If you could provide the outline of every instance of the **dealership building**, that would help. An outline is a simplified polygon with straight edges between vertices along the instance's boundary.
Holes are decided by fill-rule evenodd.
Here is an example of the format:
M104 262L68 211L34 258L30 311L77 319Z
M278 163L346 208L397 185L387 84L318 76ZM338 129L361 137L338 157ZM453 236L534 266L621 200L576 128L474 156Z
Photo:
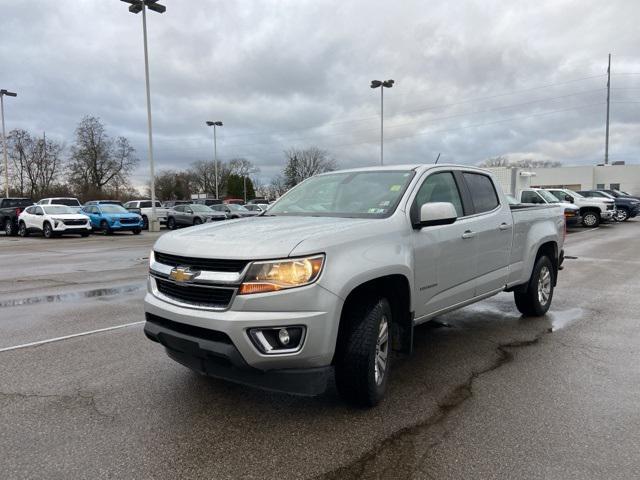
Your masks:
M607 189L618 189L634 195L640 195L640 165L600 165L596 166L578 166L538 168L499 167L489 168L499 181L505 192L517 195L521 189L533 187L552 188L566 188L574 190Z

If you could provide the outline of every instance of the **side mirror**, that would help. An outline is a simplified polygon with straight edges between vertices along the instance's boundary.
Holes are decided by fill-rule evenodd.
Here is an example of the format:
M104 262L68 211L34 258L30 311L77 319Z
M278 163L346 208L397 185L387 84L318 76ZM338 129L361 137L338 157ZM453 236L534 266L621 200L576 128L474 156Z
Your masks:
M458 216L455 208L453 204L448 202L434 202L423 204L420 211L420 222L416 227L421 228L431 226L451 224L455 222Z
M573 199L574 200L571 196L567 195L565 195L564 199L568 202L573 203Z

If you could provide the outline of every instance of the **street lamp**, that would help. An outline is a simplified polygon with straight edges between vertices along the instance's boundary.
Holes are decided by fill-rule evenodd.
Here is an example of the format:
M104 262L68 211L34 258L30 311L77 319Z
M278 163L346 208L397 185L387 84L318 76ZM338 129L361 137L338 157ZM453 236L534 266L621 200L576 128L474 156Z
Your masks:
M158 232L160 228L156 213L155 176L153 154L152 127L149 75L148 54L147 40L146 17L146 8L159 13L165 13L166 7L158 3L158 0L120 0L126 3L130 4L129 11L135 14L142 12L143 40L144 50L145 74L148 127L148 153L151 181L151 201L152 205L151 217L149 220L149 231Z
M215 188L215 194L217 200L218 198L218 182L217 149L216 130L216 126L223 126L223 123L220 121L206 121L206 126L213 126L214 134L214 166Z
M8 165L6 139L5 127L4 114L3 96L17 97L17 93L7 91L5 88L0 91L0 108L2 120L2 138L3 146L4 168L5 192L6 197L9 198L9 188Z
M384 88L391 88L395 84L394 80L390 79L389 80L383 81L376 80L372 80L370 87L373 89L380 87L381 95L381 137L380 156L380 161L382 166L383 164L383 104L383 96Z
M245 205L247 202L247 190L246 183L247 175L256 173L260 170L254 168L254 169L247 170L243 176L243 184L244 200Z

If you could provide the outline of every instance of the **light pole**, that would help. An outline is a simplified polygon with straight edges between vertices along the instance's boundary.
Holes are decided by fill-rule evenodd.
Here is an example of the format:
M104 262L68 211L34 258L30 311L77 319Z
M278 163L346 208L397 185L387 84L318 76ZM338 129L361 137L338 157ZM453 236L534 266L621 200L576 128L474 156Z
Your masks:
M2 138L3 146L4 168L5 192L6 197L9 198L9 188L8 165L7 151L6 140L5 124L4 117L4 113L3 96L17 97L17 93L7 91L5 88L0 91L0 108L2 120Z
M384 114L383 116L384 108L383 97L384 88L391 88L395 84L394 80L390 79L385 81L373 80L372 79L370 87L373 89L380 87L381 95L381 130L380 134L381 136L380 143L381 141L380 150L380 164L383 165L383 124Z
M223 123L220 121L206 121L206 126L213 126L214 134L214 167L215 189L215 194L217 200L218 198L218 180L217 149L216 126L223 126Z
M246 183L247 175L252 173L256 173L260 170L254 169L252 169L245 172L245 175L243 175L243 183L244 201L245 205L247 202L247 190Z
M152 122L150 94L149 69L148 58L146 19L146 8L159 13L165 13L166 7L158 3L158 0L120 0L126 3L130 4L129 11L135 14L142 12L143 40L144 50L145 74L148 127L148 154L151 180L150 184L151 192L151 201L152 205L151 217L148 222L150 231L156 232L160 230L160 226L157 218L156 209L155 180L155 173L153 155Z

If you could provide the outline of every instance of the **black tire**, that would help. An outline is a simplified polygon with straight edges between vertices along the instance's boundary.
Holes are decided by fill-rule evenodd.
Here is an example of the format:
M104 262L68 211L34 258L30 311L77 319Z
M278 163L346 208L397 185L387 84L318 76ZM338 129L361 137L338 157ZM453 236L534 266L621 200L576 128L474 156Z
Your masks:
M19 225L18 230L18 234L19 236L24 238L29 236L29 232L27 228L26 229L26 225L24 222L20 222Z
M149 227L149 222L147 216L142 216L143 224L142 229L147 230Z
M133 232L132 233L135 235L139 235L141 233L141 229L135 229L131 231Z
M200 225L202 224L202 220L198 217L196 217L193 222L194 227L196 225Z
M555 280L555 275L552 261L546 256L541 256L536 262L533 269L531 277L525 289L514 291L514 297L516 306L521 313L525 316L543 316L548 310L551 304L553 296Z
M106 220L102 220L100 223L100 228L103 234L105 235L109 235L112 233L111 229Z
M176 229L176 225L175 220L173 217L170 217L167 221L167 228L171 230L172 230Z
M594 211L586 211L582 216L582 223L584 227L590 228L594 228L599 226L601 219L600 214Z
M391 333L392 315L390 306L386 298L380 298L373 303L368 303L364 297L357 300L353 306L345 311L345 317L342 321L349 322L347 328L343 333L346 337L340 343L337 354L335 371L336 385L339 393L344 400L357 406L372 407L379 403L385 394L388 382L392 354L391 341ZM377 363L378 353L384 350L378 344L379 338L382 334L382 323L386 322L386 343L384 347L386 362L381 376L377 374L378 370Z
M48 239L53 238L54 236L53 228L49 222L44 222L43 229L43 236Z
M9 218L5 220L4 225L4 229L6 236L15 236L17 232L15 230L12 219Z
M629 220L629 213L628 209L624 208L620 208L622 209L618 209L615 217L617 222L625 222Z

